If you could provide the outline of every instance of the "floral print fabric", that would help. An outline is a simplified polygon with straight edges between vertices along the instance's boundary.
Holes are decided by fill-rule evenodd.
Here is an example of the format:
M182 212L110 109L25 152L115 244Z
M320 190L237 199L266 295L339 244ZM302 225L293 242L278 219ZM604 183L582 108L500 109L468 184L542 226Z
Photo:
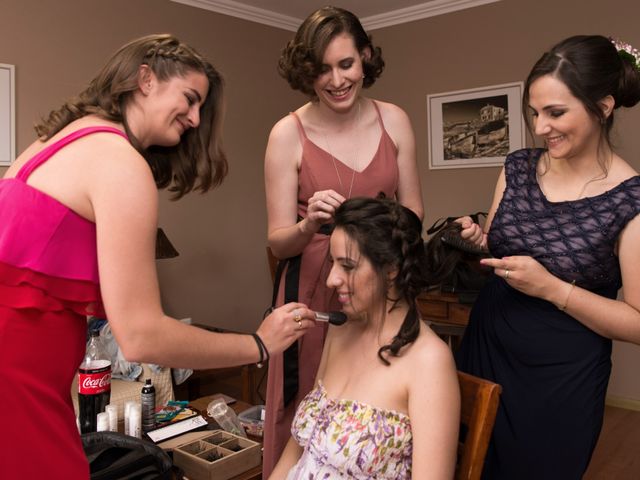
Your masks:
M308 480L321 480L339 478L368 479L374 478L399 480L411 478L412 435L409 417L402 413L386 410L353 400L329 398L323 385L320 381L317 386L306 396L297 409L292 425L292 437L305 449L298 462L289 473L287 480L303 479Z

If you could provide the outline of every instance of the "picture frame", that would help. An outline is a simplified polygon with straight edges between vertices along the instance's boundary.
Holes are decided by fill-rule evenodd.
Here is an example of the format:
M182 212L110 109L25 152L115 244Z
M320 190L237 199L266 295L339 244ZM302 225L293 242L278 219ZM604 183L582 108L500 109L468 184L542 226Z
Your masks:
M523 85L522 81L505 84L427 95L429 159L429 169L471 168L501 166L509 152L523 148L525 143L525 130L521 104Z
M0 63L0 166L8 166L14 161L15 157L15 71L14 65Z

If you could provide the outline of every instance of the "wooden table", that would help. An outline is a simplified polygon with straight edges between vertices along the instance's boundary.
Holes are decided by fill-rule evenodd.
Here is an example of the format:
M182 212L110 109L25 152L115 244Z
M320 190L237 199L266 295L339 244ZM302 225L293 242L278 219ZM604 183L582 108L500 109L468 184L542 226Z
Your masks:
M418 310L423 319L430 325L432 329L448 343L454 351L458 348L468 322L472 305L460 303L458 295L450 293L443 293L439 291L431 291L420 294L417 299L417 304Z

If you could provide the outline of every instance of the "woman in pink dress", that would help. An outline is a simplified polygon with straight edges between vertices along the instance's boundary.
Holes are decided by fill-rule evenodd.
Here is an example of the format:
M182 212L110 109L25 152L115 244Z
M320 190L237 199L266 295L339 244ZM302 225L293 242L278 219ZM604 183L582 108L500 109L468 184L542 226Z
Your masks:
M339 305L327 287L329 235L335 209L346 199L356 196L374 197L381 192L411 209L422 219L423 207L415 156L415 139L409 119L405 112L395 105L365 98L361 89L370 87L380 75L384 66L380 49L374 46L355 15L337 7L323 7L309 16L283 51L278 70L293 88L309 96L310 101L276 123L270 134L265 160L265 173L268 219L268 243L274 255L281 260L276 305L295 300L321 311L338 309ZM264 444L263 477L268 477L290 435L290 425L297 405L312 387L319 364L327 326L315 327L282 355L272 356L269 366Z
M178 367L213 368L256 362L282 350L314 324L312 312L299 303L283 306L266 319L254 335L217 334L188 326L165 315L161 307L154 257L157 224L158 188L168 187L178 198L195 189L205 192L222 182L228 167L220 145L222 79L211 64L190 47L169 35L153 35L134 40L117 51L85 91L55 111L35 129L40 138L28 147L9 168L0 183L0 409L3 414L3 434L0 438L0 462L3 478L87 479L90 473L77 430L70 394L71 383L85 350L86 315L105 315L127 360L155 363Z

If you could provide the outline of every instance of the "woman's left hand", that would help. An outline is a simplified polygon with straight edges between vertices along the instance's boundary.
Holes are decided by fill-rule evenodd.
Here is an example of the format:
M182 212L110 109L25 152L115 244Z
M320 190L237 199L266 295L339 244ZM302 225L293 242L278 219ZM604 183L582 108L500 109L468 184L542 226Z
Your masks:
M510 286L528 295L541 298L546 298L546 294L549 288L553 288L549 285L555 277L541 264L536 260L529 256L512 256L510 257L481 259L481 264L493 268L495 274L505 279Z

